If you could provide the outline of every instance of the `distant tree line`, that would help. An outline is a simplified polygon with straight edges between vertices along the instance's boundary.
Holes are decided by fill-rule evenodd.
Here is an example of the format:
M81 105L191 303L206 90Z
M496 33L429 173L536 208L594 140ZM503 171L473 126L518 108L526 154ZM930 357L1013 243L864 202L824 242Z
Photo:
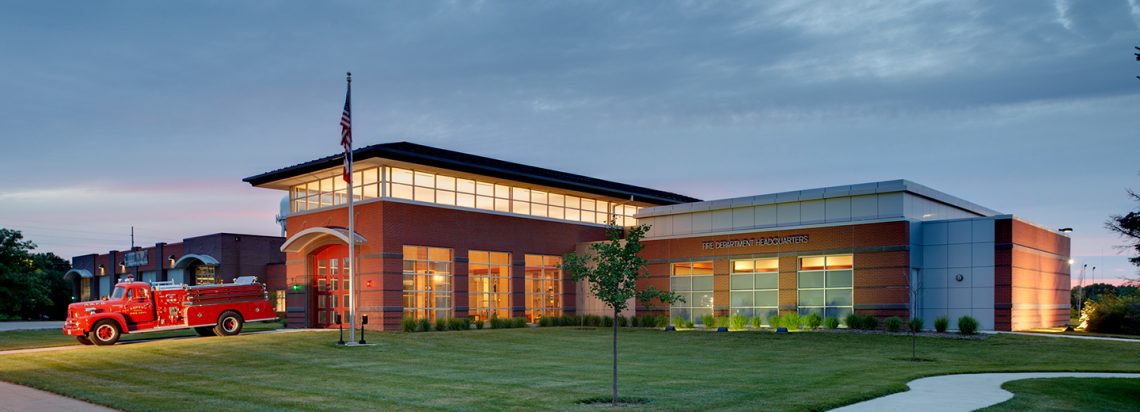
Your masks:
M24 240L21 232L16 230L0 228L0 321L11 320L41 320L65 318L67 305L72 301L72 288L70 282L63 279L63 275L70 269L70 263L52 253L31 253L37 247L33 242Z

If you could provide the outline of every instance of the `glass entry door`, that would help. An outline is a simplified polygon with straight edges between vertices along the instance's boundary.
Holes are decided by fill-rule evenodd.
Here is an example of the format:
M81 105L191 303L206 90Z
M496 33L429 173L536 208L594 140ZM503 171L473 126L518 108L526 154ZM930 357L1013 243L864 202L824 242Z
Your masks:
M349 306L349 272L347 266L347 247L343 245L333 245L322 249L312 255L311 267L313 283L311 287L314 292L314 300L311 307L316 308L315 326L319 328L337 328L337 315L340 315L342 323L349 324L347 316Z

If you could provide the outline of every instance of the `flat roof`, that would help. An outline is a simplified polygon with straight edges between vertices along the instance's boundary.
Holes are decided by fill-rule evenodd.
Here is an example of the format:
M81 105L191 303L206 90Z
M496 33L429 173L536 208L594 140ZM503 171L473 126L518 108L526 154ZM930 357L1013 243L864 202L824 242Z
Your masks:
M783 192L733 198L645 208L640 209L636 217L641 218L743 207L853 196L885 193L906 192L920 196L982 216L996 216L1002 213L908 180L895 180Z
M354 161L372 158L380 158L418 164L486 176L625 199L664 205L694 202L701 202L698 199L678 194L532 166L437 148L408 142L397 142L372 145L353 150ZM249 177L242 180L254 186L259 186L289 178L340 166L343 162L343 154L332 155Z

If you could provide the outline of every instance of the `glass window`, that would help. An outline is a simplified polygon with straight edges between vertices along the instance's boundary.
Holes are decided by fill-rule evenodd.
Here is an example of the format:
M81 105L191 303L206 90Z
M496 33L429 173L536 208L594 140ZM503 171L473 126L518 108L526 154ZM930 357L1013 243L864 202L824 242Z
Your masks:
M560 316L562 312L562 282L561 257L557 256L533 255L524 255L525 269L525 303L526 315L529 322L536 322L543 316Z
M378 198L382 195L393 198L535 216L589 223L606 224L611 218L619 225L627 226L637 224L631 215L637 211L637 207L617 204L605 200L580 197L535 190L529 188L443 175L432 172L394 167L373 167L353 172L352 198L357 200ZM342 204L348 202L347 183L337 175L295 185L289 189L290 207L293 211L304 211Z
M477 251L473 250L468 252L468 287L470 315L478 319L487 320L494 316L503 319L510 317L510 254L503 252Z
M453 277L451 270L452 264L452 249L415 246L403 246L404 286L404 316L413 318L433 320L451 317L453 311L452 292L451 284Z
M670 283L672 291L676 292L684 298L684 302L677 302L671 305L670 310L671 316L680 318L700 324L705 314L712 314L713 304L713 265L711 261L697 262L676 263L671 266L671 272Z
M853 313L853 255L835 255L829 256L800 257L800 270L797 275L798 279L798 293L797 304L800 315L814 313L829 317L837 317L842 323L847 314Z
M759 317L762 325L769 326L768 317L778 313L778 258L762 258L758 259L743 259L731 261L730 288L730 313L734 315L738 314L748 317Z

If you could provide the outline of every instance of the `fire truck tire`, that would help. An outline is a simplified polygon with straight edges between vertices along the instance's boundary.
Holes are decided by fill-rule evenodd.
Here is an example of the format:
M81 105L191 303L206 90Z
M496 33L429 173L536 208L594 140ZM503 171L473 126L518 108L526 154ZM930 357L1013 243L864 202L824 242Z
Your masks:
M93 342L85 336L77 336L75 337L78 342L83 345L93 345Z
M118 341L121 335L121 332L118 325L114 320L106 319L96 323L87 337L94 345L101 346L113 345Z
M216 334L213 327L207 326L202 327L194 327L195 333L199 336L205 337L212 336L216 336Z
M229 311L222 313L218 320L217 325L214 329L215 333L220 336L231 336L239 334L243 327L244 320L239 313L232 311Z

